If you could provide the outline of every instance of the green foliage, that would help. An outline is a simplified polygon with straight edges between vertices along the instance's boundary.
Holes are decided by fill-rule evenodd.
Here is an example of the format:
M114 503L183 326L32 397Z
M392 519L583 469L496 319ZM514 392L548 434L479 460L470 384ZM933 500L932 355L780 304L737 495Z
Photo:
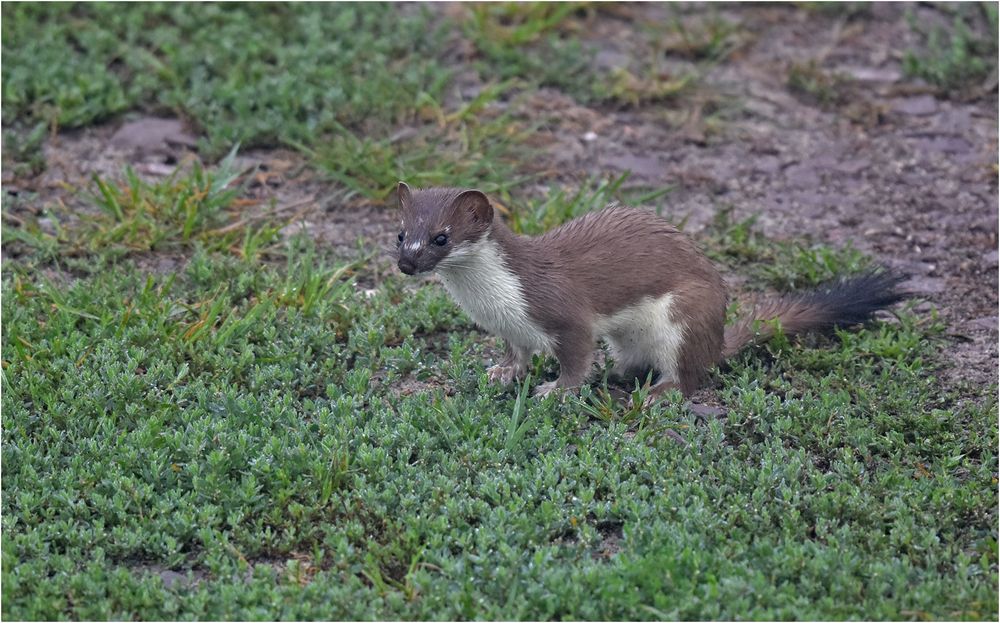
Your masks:
M804 63L793 63L789 69L787 80L787 86L794 93L807 101L811 101L824 108L832 108L846 105L850 100L850 79L841 73L824 71L814 59Z
M832 17L849 19L864 16L871 14L872 6L871 2L837 1L805 1L794 3L799 7L805 10Z
M122 267L60 287L15 267L3 279L4 618L576 618L907 618L911 616L989 618L996 615L996 404L947 406L926 366L934 348L916 319L837 335L817 349L803 346L780 351L769 361L747 355L720 377L729 419L699 424L672 399L643 412L587 397L538 401L528 397L532 380L510 393L488 386L475 334L467 333L441 289L428 285L400 298L395 278L371 298L357 297L347 267L323 269L310 245L295 244L286 267L247 266L233 258L199 254L180 275L149 275ZM429 389L405 396L397 387L423 378ZM169 568L186 577L167 588L158 575ZM681 430L690 448L679 446L666 431ZM587 424L600 403L609 415Z
M236 149L222 162L217 173L209 174L197 161L190 175L183 176L177 171L165 180L157 183L144 182L130 169L126 169L126 183L121 187L98 177L94 178L95 193L92 200L103 213L97 218L88 222L93 228L89 235L93 247L100 248L119 244L127 249L148 250L158 248L166 241L188 242L196 235L221 224L220 217L238 193L238 189L230 188L239 173L232 168Z
M620 67L611 70L606 86L598 87L600 99L626 105L635 106L668 100L688 91L695 80L694 73L688 73L675 77L658 71L655 65L648 65L643 75L638 76L626 68Z
M95 175L91 188L82 193L94 209L92 213L78 214L68 210L54 211L48 216L54 230L45 232L36 221L24 221L19 227L3 227L3 242L23 246L34 252L33 260L45 262L74 258L74 267L83 270L94 270L125 256L154 251L182 251L200 247L212 251L227 251L251 261L267 250L276 238L279 226L250 217L237 219L231 210L240 189L236 183L242 172L235 168L235 147L215 170L209 171L198 161L193 162L189 170L178 169L172 175L155 182L144 181L131 168L127 168L120 183Z
M339 129L339 124L358 128L406 119L413 101L425 94L437 98L448 72L435 61L441 37L421 14L386 4L222 4L218 3L106 4L50 4L12 3L3 7L3 116L76 128L137 107L172 110L191 119L206 133L204 148L219 156L239 141L248 146L307 141Z
M725 209L718 212L711 226L707 229L706 252L715 260L729 265L751 275L759 285L767 285L785 290L814 286L839 276L862 272L870 266L870 259L850 245L837 249L821 245L811 245L799 240L769 240L754 228L756 216L735 223L731 217L731 210Z
M908 75L921 78L938 87L946 93L959 94L984 80L991 71L996 72L998 48L998 5L992 1L958 6L950 30L933 29L926 33L926 49L922 51L908 51L904 60L904 69ZM911 22L914 29L918 30L916 23Z
M577 38L575 33L588 31L606 7L590 3L520 3L482 3L470 5L463 23L465 34L483 58L479 63L480 73L487 77L518 78L531 84L559 88L581 103L609 103L634 106L673 99L692 90L700 77L701 66L675 74L664 70L662 59L665 54L708 65L722 60L742 44L742 39L735 25L713 14L711 18L696 23L676 18L667 25L640 22L636 24L637 31L647 31L642 38L646 57L634 67L594 68L596 50Z
M592 90L597 100L621 105L636 106L658 102L672 102L676 105L682 97L696 93L703 74L733 53L747 41L746 35L737 25L722 18L712 10L703 18L684 17L675 9L673 19L662 22L637 23L637 35L642 36L644 55L631 66L617 66L592 84ZM717 95L701 92L702 105L707 101L715 102ZM674 61L670 64L665 63L666 58Z
M726 419L700 423L674 394L643 410L646 386L638 384L625 405L603 384L560 400L530 398L535 379L553 371L546 359L512 392L488 384L481 339L438 286L388 277L363 296L354 275L370 279L365 262L330 262L308 239L294 238L274 252L281 265L183 240L188 210L170 210L173 234L162 240L193 253L179 273L157 274L114 262L71 281L45 276L27 259L6 262L3 283L3 614L5 618L481 618L530 619L956 617L996 617L996 402L954 404L933 379L940 326L902 311L898 321L791 345L786 338L739 357L717 376ZM848 266L825 248L773 245L769 253L749 222L731 224L723 215L713 247L721 256L788 271L790 283L807 283ZM622 193L623 177L593 184L573 197L559 191L521 217L522 227L534 228L598 206ZM112 223L127 220L138 197L152 205L189 187L175 180L161 188L134 182L100 197ZM225 172L203 171L190 176L206 199L229 191ZM195 238L214 210L188 230ZM666 190L646 191L647 202Z
M525 179L515 169L514 164L530 157L530 148L523 145L533 129L509 111L499 112L485 109L510 88L508 83L487 87L476 97L450 114L428 98L423 106L434 122L416 125L384 138L362 137L343 127L330 140L313 150L300 146L309 153L319 168L350 190L348 197L356 194L372 199L383 199L393 191L398 181L402 179L417 187L441 186L476 187L488 192L505 192Z
M49 130L44 123L37 123L28 131L17 131L13 129L4 131L3 136L4 166L13 166L15 175L35 175L45 170L45 159L42 150L42 146Z
M667 31L673 35L660 44L666 52L695 60L718 61L729 55L741 44L739 27L712 11L706 18L698 20L684 20L675 15Z
M481 74L492 79L498 75L501 79L519 78L540 86L550 86L562 89L584 103L593 99L595 94L590 65L595 52L570 35L574 25L573 16L586 10L585 3L500 2L471 4L467 7L468 15L462 22L465 34L484 59L478 65Z

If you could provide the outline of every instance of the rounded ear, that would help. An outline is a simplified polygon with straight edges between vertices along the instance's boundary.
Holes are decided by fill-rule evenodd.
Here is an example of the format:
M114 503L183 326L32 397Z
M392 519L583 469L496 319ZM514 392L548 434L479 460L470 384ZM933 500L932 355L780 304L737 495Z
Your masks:
M484 224L492 223L493 217L493 208L487 196L482 192L478 190L466 190L459 194L452 204L454 209L464 211L470 215L474 221Z
M400 208L408 207L411 203L411 192L409 187L404 181L399 181L397 187L397 196Z

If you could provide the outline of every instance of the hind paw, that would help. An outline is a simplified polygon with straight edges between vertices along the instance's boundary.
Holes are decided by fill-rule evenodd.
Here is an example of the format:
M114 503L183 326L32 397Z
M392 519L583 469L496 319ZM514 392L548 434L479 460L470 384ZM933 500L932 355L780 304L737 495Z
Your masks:
M508 385L521 376L522 371L520 367L509 365L504 365L498 364L487 369L487 374L490 381L495 384Z
M533 392L533 396L539 398L544 398L558 389L557 384L554 380L550 382L542 383L535 388Z

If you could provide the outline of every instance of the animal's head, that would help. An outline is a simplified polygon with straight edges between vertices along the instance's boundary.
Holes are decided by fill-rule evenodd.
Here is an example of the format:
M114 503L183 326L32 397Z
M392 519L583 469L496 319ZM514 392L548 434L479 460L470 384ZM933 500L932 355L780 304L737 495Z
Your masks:
M412 190L403 182L399 182L397 192L402 219L401 229L397 237L398 267L404 273L409 275L432 271L447 258L456 258L486 235L493 221L493 209L488 198L481 191L446 188L436 188L421 190Z

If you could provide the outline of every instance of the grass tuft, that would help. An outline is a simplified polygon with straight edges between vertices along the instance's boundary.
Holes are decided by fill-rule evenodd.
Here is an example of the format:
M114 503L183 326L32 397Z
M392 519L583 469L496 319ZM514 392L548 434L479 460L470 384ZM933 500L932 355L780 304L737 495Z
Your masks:
M841 73L824 71L815 60L803 63L793 63L789 69L786 84L792 92L806 101L814 103L825 109L841 108L850 103L852 99L850 93L851 82L849 78Z
M741 272L749 274L756 285L764 285L786 290L814 286L839 276L860 273L871 267L870 259L858 250L849 245L839 249L797 241L768 240L755 228L756 216L740 221L732 221L731 210L724 209L718 212L711 226L707 229L706 251L711 258Z
M371 200L382 200L392 192L400 179L418 187L441 186L475 186L487 192L506 192L527 178L514 169L516 163L530 157L531 149L526 143L534 128L522 119L509 107L505 110L491 105L509 90L510 82L485 87L476 97L449 113L432 101L426 100L423 107L427 122L412 125L383 138L362 137L343 127L334 138L309 152L319 168L350 190L348 196L358 195Z
M426 14L385 4L344 5L193 5L11 4L3 7L3 118L70 128L104 120L134 108L172 111L190 119L205 135L200 146L208 157L220 156L235 142L250 146L309 141L337 130L340 125L356 128L405 120L415 99L439 96L448 72L435 60L443 34L431 27Z
M997 70L998 36L998 9L996 3L982 2L957 7L950 29L935 28L928 31L919 27L911 18L911 26L926 38L926 49L908 51L904 59L904 70L908 75L921 78L938 87L944 93L961 94L976 86Z

